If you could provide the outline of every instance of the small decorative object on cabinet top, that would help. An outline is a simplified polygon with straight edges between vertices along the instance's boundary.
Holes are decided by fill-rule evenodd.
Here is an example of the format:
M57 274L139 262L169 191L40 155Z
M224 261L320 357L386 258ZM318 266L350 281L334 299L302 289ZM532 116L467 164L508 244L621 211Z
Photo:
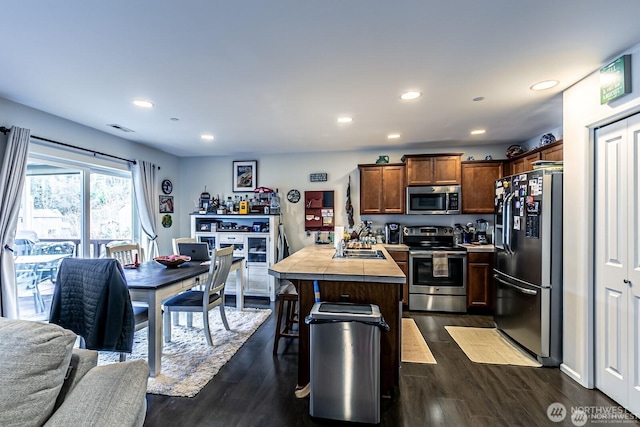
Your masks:
M513 144L507 148L506 153L507 158L511 158L516 156L526 151L526 149L521 145L517 144Z
M485 160L492 160L492 156L491 155L487 155L486 157L485 155Z
M389 163L389 156L387 155L382 155L376 160L376 164L384 164Z
M164 194L171 194L173 188L172 183L169 179L166 179L162 181L162 190Z
M540 145L542 146L555 142L556 140L555 136L551 133L546 133L548 134L544 134L540 139Z

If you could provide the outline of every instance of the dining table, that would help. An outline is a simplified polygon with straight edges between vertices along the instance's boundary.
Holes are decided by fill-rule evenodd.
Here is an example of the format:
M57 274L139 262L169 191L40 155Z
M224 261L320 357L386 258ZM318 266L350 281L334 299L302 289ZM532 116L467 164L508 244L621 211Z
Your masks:
M186 290L205 284L209 270L209 263L197 261L186 262L176 267L167 267L155 261L147 261L142 263L136 268L125 268L124 270L132 302L145 302L148 306L148 361L151 377L157 377L161 372L161 358L163 341L162 302L167 299ZM243 290L244 286L243 271L244 257L234 257L230 271L236 271L236 305L238 309L243 309Z

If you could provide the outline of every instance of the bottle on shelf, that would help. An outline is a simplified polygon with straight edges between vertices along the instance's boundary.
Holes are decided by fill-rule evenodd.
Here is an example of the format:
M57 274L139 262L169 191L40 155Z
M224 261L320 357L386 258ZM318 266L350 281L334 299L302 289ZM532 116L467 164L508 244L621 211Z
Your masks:
M276 189L276 191L272 193L271 192L270 205L270 213L274 214L278 214L280 211L280 198L278 195L278 189Z

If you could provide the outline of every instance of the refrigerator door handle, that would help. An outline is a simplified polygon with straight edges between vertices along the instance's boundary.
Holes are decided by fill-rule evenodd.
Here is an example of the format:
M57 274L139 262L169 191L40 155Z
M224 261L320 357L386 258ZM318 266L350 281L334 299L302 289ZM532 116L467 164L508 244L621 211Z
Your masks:
M505 205L503 211L505 218L503 222L503 227L504 245L506 252L510 254L514 254L511 248L512 218L512 206L511 202L513 198L513 193L510 193L507 197L505 201Z
M525 294L534 296L538 294L537 290L532 290L521 287L501 279L498 275L494 275L494 278L499 282L505 285L512 287Z

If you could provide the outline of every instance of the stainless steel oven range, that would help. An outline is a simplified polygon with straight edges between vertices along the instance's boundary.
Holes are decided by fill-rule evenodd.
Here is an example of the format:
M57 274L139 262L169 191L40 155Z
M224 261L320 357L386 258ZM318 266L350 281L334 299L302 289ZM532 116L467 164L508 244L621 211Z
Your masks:
M404 228L403 243L409 246L409 309L423 311L466 312L467 277L466 250L455 245L453 227L433 226L413 226Z

